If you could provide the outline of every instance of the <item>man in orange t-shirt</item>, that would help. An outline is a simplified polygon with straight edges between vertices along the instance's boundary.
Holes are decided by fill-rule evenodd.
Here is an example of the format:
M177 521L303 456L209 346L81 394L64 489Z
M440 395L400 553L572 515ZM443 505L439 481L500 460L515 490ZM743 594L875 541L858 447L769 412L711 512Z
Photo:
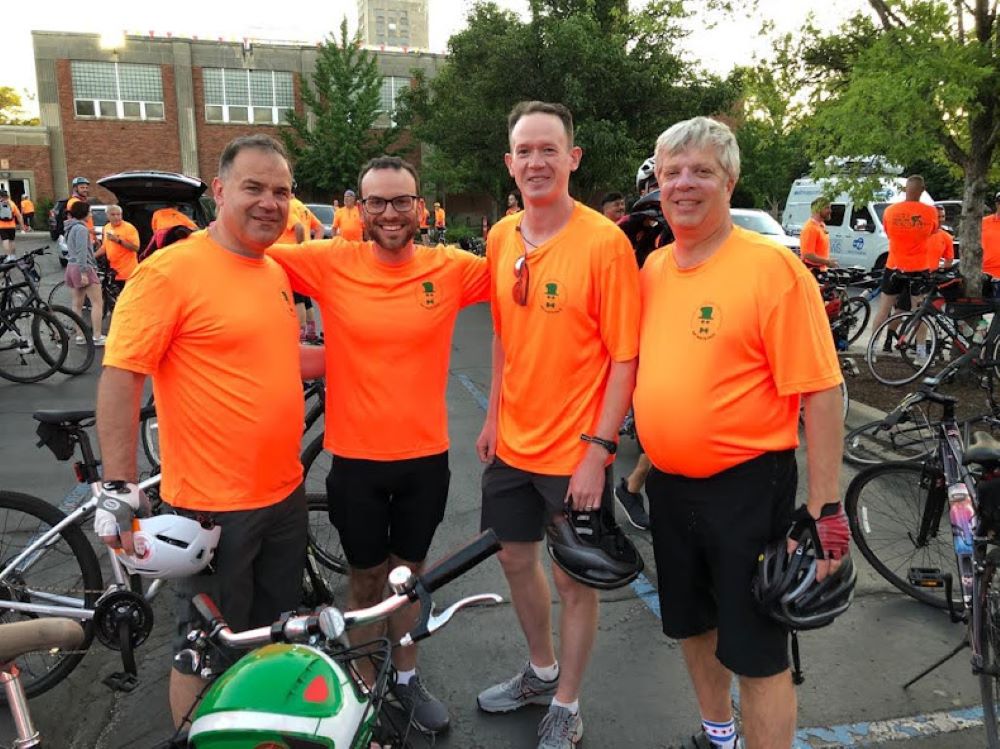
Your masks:
M434 233L434 241L439 244L444 244L446 235L446 213L440 202L435 201L433 205Z
M346 190L344 194L344 205L335 214L333 228L334 235L349 241L360 241L364 239L364 226L360 210L357 204L356 196L353 190Z
M831 200L825 197L819 197L812 202L811 207L812 215L802 228L800 235L800 257L808 268L824 271L829 267L837 267L837 261L830 259L830 241L825 222L832 216Z
M551 630L551 595L540 559L540 546L549 522L562 523L567 502L578 513L603 515L601 522L614 523L611 470L619 428L629 408L638 352L638 268L627 236L600 214L572 199L568 182L583 153L573 140L573 117L565 105L540 102L520 102L508 116L509 153L503 158L524 200L524 212L499 220L487 237L487 257L491 272L491 305L494 324L493 369L489 406L476 449L484 463L481 527L494 529L504 546L499 556L528 647L528 665L518 674L481 692L476 701L483 712L504 713L532 703L550 705L540 727L541 746L568 746L583 734L578 696L597 630L598 593L553 563L552 572L561 603L559 661L556 657Z
M154 235L158 230L169 228L175 226L184 226L194 231L199 228L195 222L189 217L178 209L177 204L171 204L154 212L151 218L151 228Z
M815 527L827 557L816 563L818 579L839 572L850 536L846 517L839 503L842 424L840 386L842 378L818 287L808 270L776 242L732 225L728 204L739 175L739 152L735 137L725 124L701 116L672 126L658 137L655 160L662 209L676 241L650 255L641 272L642 323L634 408L637 432L654 467L646 482L664 634L680 641L705 728L697 745L731 747L736 740L730 694L733 673L739 675L746 746L790 749L796 728L796 698L788 663L788 631L759 608L751 590L760 554L780 543L785 555L790 524ZM795 512L799 402L804 401L809 487L807 504Z
M18 227L24 232L28 230L23 220L21 212L10 198L6 190L0 189L0 241L8 259L16 258L15 247L16 232Z
M103 231L102 246L110 264L115 273L116 280L123 282L129 279L138 266L137 254L140 248L140 241L138 231L134 225L123 220L122 208L117 205L109 205L106 209L108 222Z
M89 202L89 181L87 178L78 176L72 180L72 193L66 204L66 219L70 218L69 211L73 204L78 201ZM93 218L93 213L89 212L86 217L85 222L89 230L91 244L96 246L96 235Z
M883 224L889 243L888 256L880 287L882 292L878 310L872 322L872 331L877 330L889 315L899 295L910 287L910 282L902 273L910 273L928 270L928 258L927 241L938 223L936 207L920 201L925 188L924 178L919 175L911 175L906 181L904 201L889 205L883 215ZM922 295L915 295L910 291L914 309L922 302Z
M276 244L300 244L310 238L312 220L316 220L304 203L293 195L289 204L288 217L284 231L279 237ZM300 339L301 343L318 344L322 342L317 332L316 322L313 301L310 297L294 292L294 299L295 307L300 329Z
M424 244L429 244L430 213L426 205L426 200L421 197L418 202L419 231L420 235L420 241Z
M35 209L35 207L33 202L28 194L24 194L20 202L20 208L25 224L28 229L32 228Z
M981 228L981 242L983 250L983 272L989 275L995 279L1000 278L1000 191L995 196L996 213L983 217Z
M937 221L936 228L927 241L927 261L929 270L934 270L951 267L955 260L954 245L954 237L944 229L944 223L946 219L946 212L944 206L936 206L937 214Z
M139 405L146 377L152 376L158 420L162 468L161 495L178 513L222 526L222 534L213 561L213 573L180 580L176 648L186 648L185 636L196 615L188 604L195 593L209 592L235 631L267 625L298 605L307 537L307 511L298 454L304 413L296 321L287 277L277 264L263 255L285 226L292 178L283 146L265 135L252 135L233 140L222 152L218 175L211 184L219 215L209 230L198 232L146 260L131 278L117 304L108 338L98 395L97 421L105 478L94 530L110 545L132 552L131 522L143 509L137 486L136 442ZM173 670L170 677L170 703L175 722L178 726L206 685L203 679Z
M489 298L487 261L453 247L428 248L413 242L418 226L418 180L413 166L396 157L383 156L366 163L359 177L365 227L372 241L318 240L296 247L275 245L268 253L287 271L294 290L316 298L326 327L326 428L323 447L333 455L327 485L331 519L337 527L350 568L348 604L350 608L373 606L384 598L389 569L405 564L418 575L446 506L450 478L445 394L452 335L460 308ZM396 693L426 731L439 732L449 725L447 709L426 691L416 673L417 655L415 645L392 652L398 680ZM396 639L414 626L414 611L402 611L389 619L390 638ZM377 625L352 631L352 641L367 642L380 633Z

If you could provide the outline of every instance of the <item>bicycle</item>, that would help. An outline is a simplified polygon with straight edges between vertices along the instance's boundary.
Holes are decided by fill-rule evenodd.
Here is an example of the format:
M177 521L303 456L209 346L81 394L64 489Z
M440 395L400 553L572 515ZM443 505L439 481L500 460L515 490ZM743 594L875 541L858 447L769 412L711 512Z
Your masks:
M848 287L871 283L879 283L870 272L857 268L830 268L825 271L815 272L835 340L838 344L838 350L843 350L859 339L866 327L871 313L869 299L864 295L848 295Z
M103 305L103 317L106 321L112 314L118 298L124 288L124 283L117 281L115 271L111 269L106 259L102 257L97 260L97 273L101 286ZM59 281L49 293L48 300L49 305L66 307L70 305L72 298L71 290L64 281ZM83 305L83 317L89 318L90 312L90 299L85 299Z
M69 340L68 334L55 315L45 310L32 307L14 307L0 311L0 377L19 383L31 383L43 380L55 373L64 363L68 354Z
M333 747L369 747L373 741L379 746L410 747L417 727L393 696L392 648L416 643L445 627L459 610L469 606L502 603L502 597L491 593L465 597L438 614L431 599L434 592L496 553L501 547L493 531L489 529L418 577L405 567L398 567L389 574L392 596L369 608L347 612L328 605L304 616L283 616L272 625L237 633L232 632L208 595L198 595L193 602L204 625L187 636L190 647L176 656L175 668L213 680L189 718L190 729L187 735L179 731L168 744L178 749L199 738L231 741L233 746L254 745ZM399 609L412 603L420 606L420 618L412 630L395 643L383 638L352 647L346 636L352 628L383 620ZM303 698L302 685L294 685L294 693L277 686L274 690L255 689L285 662L323 682L330 697L318 708ZM219 675L205 662L206 653L221 646L238 650L261 648ZM253 727L230 719L243 713L255 716ZM361 677L362 665L370 666L375 679ZM311 719L306 726L296 721L299 710Z

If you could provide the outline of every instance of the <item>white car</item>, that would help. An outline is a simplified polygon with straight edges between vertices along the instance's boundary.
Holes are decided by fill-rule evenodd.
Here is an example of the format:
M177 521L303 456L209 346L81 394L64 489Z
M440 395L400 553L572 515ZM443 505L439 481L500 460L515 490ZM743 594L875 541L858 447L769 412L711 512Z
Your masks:
M786 234L780 223L764 210L752 209L730 208L730 212L733 223L743 228L766 236L798 254L800 245L798 237L791 236Z

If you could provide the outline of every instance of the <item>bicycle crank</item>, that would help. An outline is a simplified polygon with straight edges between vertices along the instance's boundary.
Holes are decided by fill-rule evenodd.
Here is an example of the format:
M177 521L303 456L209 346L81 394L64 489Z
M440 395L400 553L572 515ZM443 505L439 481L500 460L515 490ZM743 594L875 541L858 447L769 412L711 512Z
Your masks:
M127 645L134 648L145 642L152 630L154 622L154 613L148 602L140 595L134 592L125 590L114 590L101 597L96 604L94 617L95 635L101 643L110 649L121 650L120 625L124 624L129 627L130 633Z

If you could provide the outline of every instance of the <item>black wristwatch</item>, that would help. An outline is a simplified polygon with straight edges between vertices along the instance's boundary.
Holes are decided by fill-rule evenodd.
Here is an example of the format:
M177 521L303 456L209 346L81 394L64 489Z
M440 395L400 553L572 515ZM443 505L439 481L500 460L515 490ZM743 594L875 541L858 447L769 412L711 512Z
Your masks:
M617 443L611 440L607 440L596 436L585 434L581 434L579 438L583 441L596 444L604 448L611 456L617 453Z

